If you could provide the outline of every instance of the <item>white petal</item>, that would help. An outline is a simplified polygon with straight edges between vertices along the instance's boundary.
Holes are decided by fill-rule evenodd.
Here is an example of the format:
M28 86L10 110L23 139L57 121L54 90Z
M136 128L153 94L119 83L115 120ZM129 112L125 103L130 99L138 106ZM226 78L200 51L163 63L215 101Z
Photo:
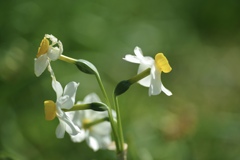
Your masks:
M64 109L68 109L72 108L75 102L75 99L77 88L79 84L80 83L73 82L71 82L67 84L64 90L63 96L59 98L61 99L58 100L59 105L60 103L60 108Z
M140 61L136 56L130 55L128 55L130 54L126 55L123 59L129 62L136 63L140 63Z
M84 109L83 114L84 119L92 120L93 121L99 117L95 115L100 115L96 113L98 113L98 112L91 110L85 110Z
M54 36L49 34L45 34L45 37L50 39L52 43L51 44L51 45L55 45L57 43L58 39Z
M145 87L149 87L150 85L151 79L150 75L138 81L139 84Z
M83 104L83 101L77 101L76 104Z
M73 120L74 116L77 111L72 111L68 112L65 112L65 114L70 118L68 119Z
M101 144L101 148L105 148L103 149L108 148L112 141L110 133L109 135L102 137L101 140L102 141Z
M140 49L137 45L134 49L134 52L136 56L140 59L143 58L143 54L141 48Z
M155 67L154 65L151 69L151 83L149 89L149 96L153 95L157 95L161 93L161 84L162 86L161 77L161 72L158 71Z
M161 72L158 71L155 67L156 66L152 67L151 72L151 84L149 88L149 96L153 95L157 95L161 93L162 90L166 95L170 96L172 95L171 91L170 91L163 86L161 79Z
M150 69L154 64L155 61L152 57L146 56L142 58L140 63L145 65L149 67Z
M59 119L60 123L63 127L61 128L66 130L65 131L70 135L76 135L81 132L81 131L77 125L72 122L74 121L70 120L70 119L63 111L61 115L61 117L58 113L57 115Z
M60 122L56 129L56 137L59 138L63 138L65 133L65 129L66 127L65 123L60 120L58 121Z
M167 89L163 86L163 83L161 86L162 90L166 95L171 96L172 94L172 92Z
M58 98L57 102L56 102L58 106L62 109L71 109L73 107L74 103L74 101L67 95L63 95L65 96L60 96L62 97Z
M150 75L138 81L139 84L145 87L149 87L150 85L151 79ZM144 71L150 67L151 66L146 65L142 63L139 65L138 72L138 74Z
M76 143L79 142L80 142L84 141L86 136L85 135L85 131L83 130L82 132L77 134L78 135L73 136L72 134L71 139L71 140Z
M63 52L63 46L61 41L59 39L58 43L60 55L61 56Z
M92 131L89 136L90 137L94 138L96 141L99 147L99 149L101 148L103 149L108 148L109 144L110 146L111 140L111 135L110 133L106 135L101 135L96 133L92 133Z
M61 42L61 41L58 40L55 36L47 34L45 34L45 37L51 40L51 42L48 52L48 57L53 61L57 60L62 54L63 52L63 46ZM58 44L58 47L54 47L55 44Z
M111 130L111 126L109 122L103 122L101 123L96 125L92 127L92 128L91 132L95 132L93 133L103 136L110 135Z
M57 80L53 79L52 82L52 86L55 92L56 92L57 98L57 99L61 97L63 93L63 89L61 85Z
M96 151L99 149L99 145L96 139L95 138L90 136L90 137L87 138L87 143L91 149L92 148L95 152Z
M81 118L80 120L81 114L80 115L81 111L71 111L69 112L65 112L65 113L72 121L72 122L80 128L82 127Z
M43 54L45 55L41 55L40 57L34 59L35 63L34 61L34 72L37 77L41 75L44 71L48 65L49 63L49 62L48 58L46 54Z
M70 135L76 135L80 133L81 133L81 131L78 126L77 127L74 123L73 125L73 122L68 120L64 122L66 122L66 132Z
M86 103L98 102L102 102L101 101L97 94L95 93L90 93L92 94L88 94L84 99L83 102Z
M73 81L71 82L70 82L65 86L63 95L69 95L67 96L71 97L75 99L76 92L79 85L80 84Z
M61 54L61 52L59 48L57 47L49 47L48 53L47 54L49 58L53 61L57 60L60 56Z
M144 71L149 68L151 68L151 66L149 65L145 65L144 63L140 63L139 67L137 72L138 74Z

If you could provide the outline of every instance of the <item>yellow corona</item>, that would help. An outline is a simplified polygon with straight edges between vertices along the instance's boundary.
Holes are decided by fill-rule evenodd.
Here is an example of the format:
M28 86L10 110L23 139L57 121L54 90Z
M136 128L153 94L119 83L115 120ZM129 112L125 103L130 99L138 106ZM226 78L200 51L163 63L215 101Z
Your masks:
M158 53L157 55L156 53L155 60L156 68L160 71L164 72L165 73L169 73L172 69L167 59L164 55L163 53Z
M44 105L45 115L45 119L48 120L53 120L56 116L56 105L53 101L49 100L45 101L44 100Z
M41 41L40 46L38 49L37 58L46 53L47 53L47 52L49 48L49 41L45 36L44 39Z

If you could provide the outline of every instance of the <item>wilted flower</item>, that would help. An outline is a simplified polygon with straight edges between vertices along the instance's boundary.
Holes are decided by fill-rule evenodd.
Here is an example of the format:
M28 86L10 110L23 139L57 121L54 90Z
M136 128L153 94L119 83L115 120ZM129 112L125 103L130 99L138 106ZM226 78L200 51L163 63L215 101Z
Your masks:
M155 60L151 57L147 56L143 56L141 48L137 47L135 47L134 51L135 55L126 55L123 59L130 62L139 64L138 73L137 71L138 74L149 68L151 69L150 75L138 81L139 84L146 87L149 87L149 95L157 95L161 93L162 90L166 95L170 96L172 95L171 91L170 91L164 87L161 81L161 74L162 72L167 73L171 71L172 69L169 64L167 59L166 58L163 54L164 53L159 53L155 56Z
M59 40L55 37L52 35L46 34L41 42L40 46L38 50L38 52L36 56L37 58L34 59L35 62L34 67L34 71L36 76L40 76L44 71L46 68L50 63L50 61L54 61L58 59L62 54L63 50L63 46L60 40ZM49 39L51 42L51 44L49 44ZM58 45L58 47L55 47L55 45Z

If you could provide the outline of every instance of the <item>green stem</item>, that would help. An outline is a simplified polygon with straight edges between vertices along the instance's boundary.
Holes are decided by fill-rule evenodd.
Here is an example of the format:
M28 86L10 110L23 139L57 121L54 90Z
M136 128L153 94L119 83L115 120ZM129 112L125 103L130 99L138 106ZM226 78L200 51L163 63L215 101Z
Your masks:
M91 128L90 127L98 124L106 121L109 121L109 117L104 117L104 118L93 121L85 124L83 124L83 127L87 129L87 128Z
M60 60L70 63L75 64L77 60L73 58L63 55L62 54L59 58Z
M125 150L117 154L117 160L127 160L127 147Z
M119 142L118 146L119 148L119 152L117 152L117 158L120 160L126 160L127 158L127 153L126 155L127 149L128 148L124 148L124 141L122 125L121 120L120 110L118 102L118 100L117 96L121 95L122 94L128 90L131 85L148 76L149 76L151 69L149 68L145 70L137 75L133 77L128 80L122 81L117 85L114 91L113 98L114 102L114 106L116 110L117 114L117 124L119 136Z
M147 69L133 77L128 80L131 84L135 83L144 78L147 76L149 76L150 72L151 69L149 68Z
M103 94L105 98L107 104L110 108L108 108L108 113L112 129L113 129L114 139L115 139L116 149L118 153L120 149L119 146L119 142L118 137L119 137L118 135L116 123L114 120L112 113L112 109L110 105L110 103L109 99L107 95L104 87L100 76L99 74L95 74L96 76L96 78ZM118 121L117 119L117 123L118 125Z
M89 104L78 104L74 105L71 109L61 109L66 112L73 111L84 110L89 109Z
M110 102L105 90L105 89L102 82L100 75L96 74L95 74L97 81L103 94L105 99L108 106L110 106Z
M119 149L119 153L124 151L124 142L123 133L121 121L120 109L119 108L117 96L114 95L114 104L116 109L117 115L117 124L119 136L119 145L118 143L119 147L118 145Z
M119 147L118 133L116 129L116 123L114 119L112 113L112 111L109 107L108 110L109 119L113 132L115 143L116 147L116 151L119 152L120 148Z

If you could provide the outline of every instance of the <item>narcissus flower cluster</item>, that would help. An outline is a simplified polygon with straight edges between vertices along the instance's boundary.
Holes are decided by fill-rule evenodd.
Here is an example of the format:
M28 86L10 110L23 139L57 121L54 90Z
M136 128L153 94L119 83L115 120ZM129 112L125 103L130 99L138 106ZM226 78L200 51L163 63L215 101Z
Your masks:
M73 81L68 83L63 89L62 85L57 81L53 71L51 67L50 62L58 59L62 55L63 51L63 47L61 41L60 41L52 35L46 34L42 41L38 50L37 57L34 61L35 61L35 65L34 70L36 76L40 76L44 71L47 68L47 66L52 78L52 87L56 94L56 101L48 100L44 101L45 119L48 120L52 120L57 116L59 123L56 129L56 138L63 138L66 132L69 134L73 142L81 142L86 140L89 146L95 151L108 148L108 145L112 142L111 137L111 127L109 121L106 120L108 116L107 112L98 112L90 110L77 111L73 111L67 112L63 110L70 110L75 104L76 93L79 86L79 83ZM101 102L99 98L96 94L93 93L86 96L83 102L77 102L85 104L83 103ZM86 128L87 124L95 121L99 121L98 123L91 126L87 127Z
M127 54L123 59L129 62L139 64L137 75L127 80L120 81L115 88L113 95L113 105L111 104L107 95L97 68L89 61L81 59L76 59L63 55L63 47L62 42L52 35L46 34L42 40L35 59L34 60L34 73L38 78L48 67L48 70L52 79L51 83L52 87L56 94L56 101L48 100L44 101L45 119L49 121L54 120L57 116L59 123L56 129L56 138L64 138L65 133L67 133L73 142L79 142L86 141L89 147L95 151L102 149L109 149L113 148L115 149L119 160L120 159L126 160L126 155L127 145L124 140L121 121L120 110L117 97L124 93L129 89L131 85L137 82L141 85L149 88L149 96L153 95L157 95L163 92L170 97L173 93L166 88L165 88L161 80L161 73L169 73L172 69L167 59L163 53L157 53L154 58L148 56L144 56L141 49L139 47L135 47L134 52L135 55ZM89 94L81 101L76 102L77 92L80 83L74 81L68 82L64 88L56 77L50 63L59 59L75 65L81 72L95 76L105 99L105 102L101 102L100 98L94 93ZM112 143L112 135L115 141Z

